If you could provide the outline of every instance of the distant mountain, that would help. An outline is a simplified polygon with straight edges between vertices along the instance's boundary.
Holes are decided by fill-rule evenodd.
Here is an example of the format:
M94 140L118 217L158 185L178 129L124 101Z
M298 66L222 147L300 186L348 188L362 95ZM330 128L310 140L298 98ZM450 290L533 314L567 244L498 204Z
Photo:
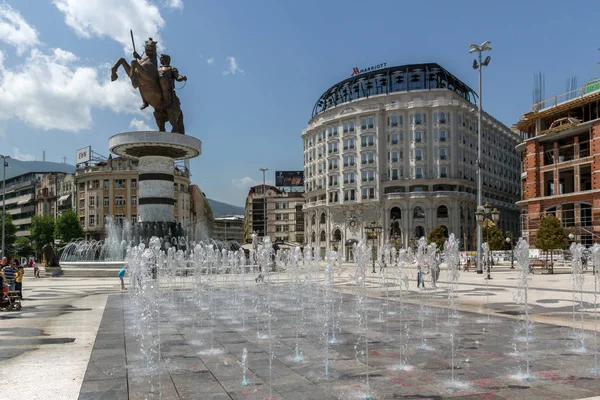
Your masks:
M245 215L245 211L244 207L235 206L233 205L221 202L208 198L208 201L211 207L214 217L220 217L226 215Z

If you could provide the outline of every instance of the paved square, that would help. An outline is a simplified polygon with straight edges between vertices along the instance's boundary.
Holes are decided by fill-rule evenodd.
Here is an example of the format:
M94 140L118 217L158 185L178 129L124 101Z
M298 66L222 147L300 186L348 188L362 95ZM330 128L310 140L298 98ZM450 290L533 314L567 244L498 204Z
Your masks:
M416 304L420 301L444 303L443 292L412 292L403 306L392 287L388 299L365 298L360 303L355 295L333 292L330 313L323 306L324 287L316 285L299 289L292 285L258 284L251 283L242 290L237 286L203 286L194 291L169 288L161 295L159 312L151 314L133 304L128 295L109 295L79 397L85 399L364 399L368 390L372 399L540 399L577 399L600 395L600 376L594 374L594 332L587 331L583 337L585 351L581 350L579 331L572 328L536 323L532 326L529 346L532 381L524 380L526 342L522 323L515 319L464 312L458 312L456 318L449 318L448 309ZM451 322L455 320L455 382L451 380ZM138 327L148 323L148 318L156 318L154 326L161 329L141 335ZM247 350L247 386L242 386L242 355ZM159 342L161 362L147 364L158 355ZM301 360L296 359L296 345L301 350ZM402 359L409 367L399 369ZM324 374L327 353L328 373ZM331 343L333 331L336 343Z

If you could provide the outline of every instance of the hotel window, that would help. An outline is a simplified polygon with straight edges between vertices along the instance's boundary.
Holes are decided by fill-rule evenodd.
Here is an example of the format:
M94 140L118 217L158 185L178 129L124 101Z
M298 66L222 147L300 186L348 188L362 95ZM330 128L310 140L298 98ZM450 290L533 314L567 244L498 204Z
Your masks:
M344 191L344 201L351 201L356 200L355 194L355 190L353 189L348 190Z
M375 197L375 189L373 188L368 188L369 198L370 199L374 199Z
M123 179L116 179L115 181L115 185L116 189L121 189L125 188L125 180Z
M441 130L439 133L439 140L440 142L444 142L448 139L448 135L446 130Z
M137 179L132 179L131 182L131 189L136 189L137 187Z
M118 206L123 206L125 205L125 201L124 196L116 196L115 199L115 205Z
M391 179L393 180L397 180L399 179L398 170L399 169L392 169L391 172Z
M368 163L370 164L374 163L375 159L375 155L374 152L369 152L368 155Z
M137 196L131 196L131 206L137 206Z
M275 216L275 220L277 221L281 221L282 217L281 219L282 214L276 214Z
M95 226L95 215L89 215L89 226L91 227Z
M335 192L329 192L329 201L330 203L334 203L339 201L339 196L337 191Z
M361 192L362 198L363 199L367 199L368 197L368 192L369 194L368 188L362 188Z
M354 183L354 173L344 173L344 184Z
M367 165L367 153L363 153L362 155L361 153L361 164L365 165L366 163Z
M369 170L368 173L368 180L370 181L374 181L375 179L375 171L373 170Z
M366 182L368 179L368 171L366 170L362 170L361 173L361 180L362 182Z
M369 129L374 128L374 117L369 117L368 120L368 127Z
M417 142L422 142L423 140L423 135L422 131L415 131L414 134L414 141Z
M391 137L391 144L393 145L398 144L398 140L399 136L398 134L392 134Z
M79 207L80 209L84 209L85 207L85 199L80 199L79 202Z
M393 127L397 127L398 125L398 116L395 115L391 117L391 126Z
M110 205L109 199L110 198L105 196L103 199L103 204L106 208L107 207Z
M344 139L343 144L343 148L344 150L355 149L355 139L353 138L349 139Z
M119 225L123 225L123 224L125 220L125 215L123 214L116 214L114 218L115 222Z
M337 158L335 159L330 159L329 162L329 170L338 169L339 163L338 165L338 160Z
M334 186L338 185L338 175L331 175L333 176L329 176L329 184L330 186Z
M375 146L374 145L374 135L367 135L361 137L361 147Z
M391 151L391 162L398 162L399 158L398 157L398 153L397 151L393 151L392 153Z
M366 118L362 118L361 121L361 129L367 129L367 120Z
M349 155L351 156L344 156L344 167L353 166L355 165L355 156L353 155Z
M422 149L415 149L415 158L417 161L421 161L423 158L423 153Z
M421 113L411 114L411 124L417 125L421 125L423 123L423 119Z
M416 167L415 170L416 172L414 177L418 179L423 178L423 168L421 167Z
M447 159L447 149L445 148L440 148L439 151L439 158L440 160L444 160Z
M444 178L448 177L447 168L446 166L440 166L439 171L439 176L440 178Z

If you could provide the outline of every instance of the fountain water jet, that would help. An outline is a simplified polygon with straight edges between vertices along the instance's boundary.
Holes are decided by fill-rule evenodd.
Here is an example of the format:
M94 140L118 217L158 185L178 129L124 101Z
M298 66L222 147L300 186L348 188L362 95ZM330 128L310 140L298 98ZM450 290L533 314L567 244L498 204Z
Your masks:
M456 319L455 290L459 275L459 244L453 233L449 237L444 246L444 258L447 268L449 291L448 289L449 311L450 332L451 348L451 375L452 383L455 383L455 333ZM450 314L452 314L452 319L450 318ZM456 389L454 386L450 389Z
M525 343L525 355L526 365L525 380L532 380L530 373L530 355L529 351L530 333L529 307L528 302L528 288L530 268L529 265L529 244L522 238L520 238L515 249L515 255L519 271L519 289L515 295L515 303L524 305L522 311L525 315L524 325L526 338Z
M581 244L571 243L570 250L572 254L572 271L573 295L573 336L577 337L576 332L576 325L575 321L576 317L576 304L579 303L579 313L581 324L579 338L580 344L580 348L575 350L585 352L584 323L584 307L583 292L584 280L582 260L583 254L585 247ZM579 294L579 300L577 300L577 294Z

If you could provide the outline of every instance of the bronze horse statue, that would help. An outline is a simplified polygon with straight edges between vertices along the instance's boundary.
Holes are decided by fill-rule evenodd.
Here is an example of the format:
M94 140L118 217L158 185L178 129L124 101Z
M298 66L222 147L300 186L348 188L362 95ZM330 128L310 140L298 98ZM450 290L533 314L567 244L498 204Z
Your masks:
M124 58L120 58L114 65L111 70L111 80L114 81L118 79L117 70L121 65L129 77L134 88L139 89L140 94L144 103L142 110L150 104L154 109L154 115L159 131L166 132L166 123L168 120L172 127L171 132L184 134L183 115L179 102L169 101L165 101L166 98L172 99L177 97L169 94L165 95L162 90L160 80L162 77L157 64L157 55L156 44L158 43L150 38L144 44L145 53L144 57L140 57L138 53L134 51L134 57L130 65Z

